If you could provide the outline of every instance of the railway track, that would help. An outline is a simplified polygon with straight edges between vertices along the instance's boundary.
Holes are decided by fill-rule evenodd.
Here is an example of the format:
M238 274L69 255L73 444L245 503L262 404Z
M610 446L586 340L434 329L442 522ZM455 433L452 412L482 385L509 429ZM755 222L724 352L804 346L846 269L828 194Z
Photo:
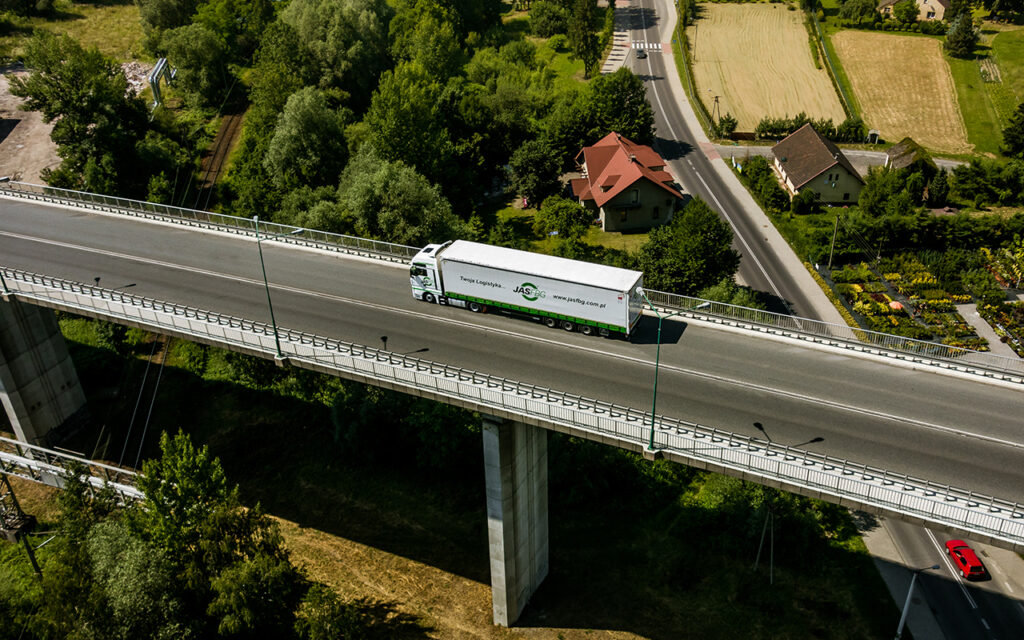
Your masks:
M230 150L241 129L243 113L224 115L210 152L204 156L200 172L201 177L197 185L196 196L192 209L207 210L216 184L219 179Z

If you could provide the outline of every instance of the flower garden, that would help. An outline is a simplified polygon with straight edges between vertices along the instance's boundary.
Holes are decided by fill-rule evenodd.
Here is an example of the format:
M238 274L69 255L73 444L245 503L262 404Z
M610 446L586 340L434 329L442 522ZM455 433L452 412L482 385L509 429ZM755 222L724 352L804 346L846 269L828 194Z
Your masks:
M970 302L971 296L962 292L951 292L940 286L938 279L912 254L902 254L879 261L878 271L865 263L847 266L830 273L836 291L869 329L915 339L936 341L948 345L983 351L989 350L987 341L976 334L973 328L956 311L955 304Z
M993 328L997 335L1020 356L1024 357L1024 302L1004 302L1000 304L979 304L979 313ZM994 251L981 248L981 253L986 258L988 271L1002 287L1019 289L1024 279L1024 240L1018 240L1015 246Z

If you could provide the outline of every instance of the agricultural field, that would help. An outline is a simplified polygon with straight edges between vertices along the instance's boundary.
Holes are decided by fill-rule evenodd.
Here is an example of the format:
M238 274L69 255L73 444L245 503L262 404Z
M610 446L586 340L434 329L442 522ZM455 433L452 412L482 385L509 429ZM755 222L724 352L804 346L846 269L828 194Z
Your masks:
M752 131L762 118L792 116L802 111L813 119L830 118L837 124L845 119L843 108L826 70L818 68L813 61L801 10L788 10L792 5L778 3L734 4L702 3L696 22L687 29L687 39L691 45L692 67L697 90L711 114L713 107L712 95L719 95L719 113L730 113L738 119L738 131Z
M963 117L957 102L957 93L953 77L943 56L940 39L853 30L845 30L832 35L831 40L859 102L863 117L868 126L879 130L883 138L894 142L908 136L932 151L953 154L966 154L972 151Z

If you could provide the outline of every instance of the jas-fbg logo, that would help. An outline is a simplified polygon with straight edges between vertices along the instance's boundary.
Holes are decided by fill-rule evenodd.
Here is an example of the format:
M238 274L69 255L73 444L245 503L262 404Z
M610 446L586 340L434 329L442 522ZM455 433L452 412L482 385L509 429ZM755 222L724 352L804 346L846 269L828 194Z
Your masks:
M536 299L546 297L546 292L540 290L533 284L525 281L523 284L515 288L513 291L522 295L524 299L532 302L538 300Z

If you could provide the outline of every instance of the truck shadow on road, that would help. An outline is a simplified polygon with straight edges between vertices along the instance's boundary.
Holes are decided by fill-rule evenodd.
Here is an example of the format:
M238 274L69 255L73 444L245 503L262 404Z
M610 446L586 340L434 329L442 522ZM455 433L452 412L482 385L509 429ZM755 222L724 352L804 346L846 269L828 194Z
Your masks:
M638 322L630 338L631 343L642 345L658 343L658 330L659 322L657 317L645 315ZM661 335L660 340L661 344L667 344L678 343L686 329L687 324L681 317L665 318L661 325Z

